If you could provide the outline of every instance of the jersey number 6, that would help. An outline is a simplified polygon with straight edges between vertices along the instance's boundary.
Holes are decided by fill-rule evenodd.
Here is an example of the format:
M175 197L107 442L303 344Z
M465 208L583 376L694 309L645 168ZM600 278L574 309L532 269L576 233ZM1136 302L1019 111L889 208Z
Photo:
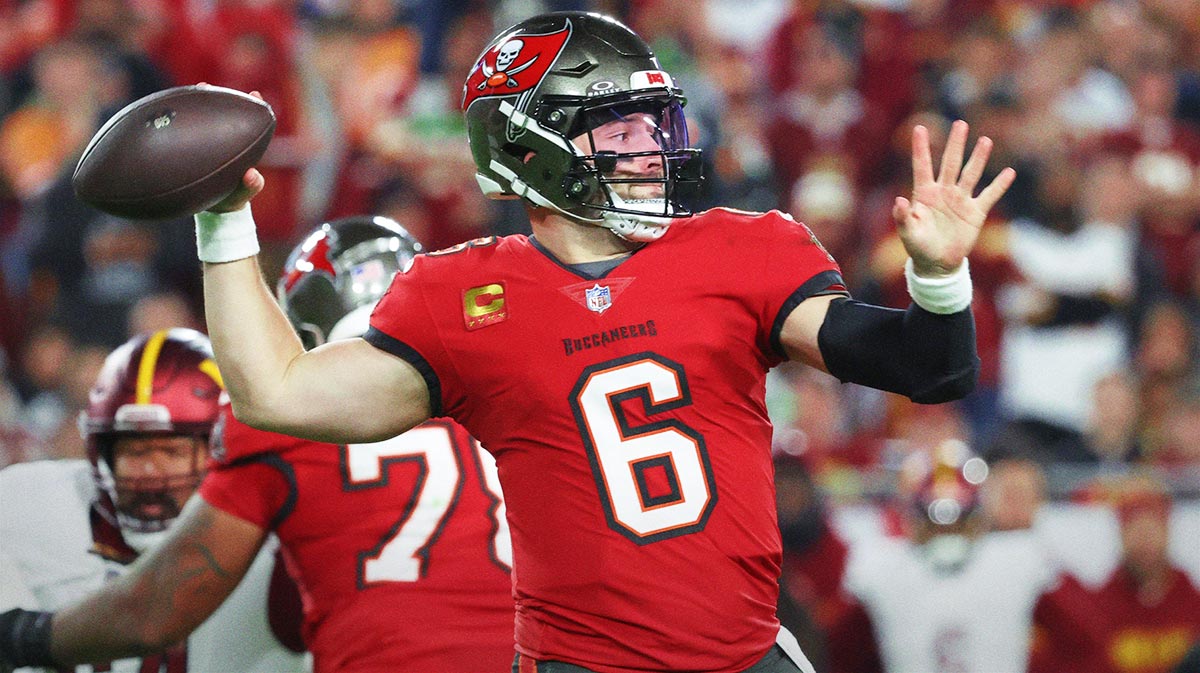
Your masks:
M609 527L638 544L646 544L702 530L717 500L716 487L703 436L677 419L652 420L654 416L692 404L684 367L658 355L646 352L594 365L584 370L570 395L570 402L589 457ZM629 406L639 404L648 422L632 427L628 421Z

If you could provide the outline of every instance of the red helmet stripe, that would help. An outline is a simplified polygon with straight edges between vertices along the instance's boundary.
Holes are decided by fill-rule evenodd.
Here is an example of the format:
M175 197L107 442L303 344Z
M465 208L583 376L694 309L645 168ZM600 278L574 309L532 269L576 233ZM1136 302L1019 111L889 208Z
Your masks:
M153 390L153 381L160 352L167 335L167 330L160 330L152 335L145 344L139 364L135 391L135 404L150 404Z

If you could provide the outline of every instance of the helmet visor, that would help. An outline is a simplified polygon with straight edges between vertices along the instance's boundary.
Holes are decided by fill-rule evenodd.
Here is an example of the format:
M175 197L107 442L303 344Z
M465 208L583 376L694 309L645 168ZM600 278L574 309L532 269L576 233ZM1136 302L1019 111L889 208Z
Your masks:
M601 210L678 217L690 215L701 181L700 151L690 147L687 126L680 98L669 96L623 102L582 108L579 118L579 131L571 140L582 154L574 159L570 174L585 185L599 185L602 189L586 189L579 195L586 205Z

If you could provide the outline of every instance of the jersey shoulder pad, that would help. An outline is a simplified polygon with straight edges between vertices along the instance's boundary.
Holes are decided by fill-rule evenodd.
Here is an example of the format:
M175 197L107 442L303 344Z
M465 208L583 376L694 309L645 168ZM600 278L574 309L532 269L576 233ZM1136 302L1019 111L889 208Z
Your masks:
M487 236L468 241L446 248L418 255L410 269L405 273L432 274L459 274L465 268L474 268L489 261L498 255L506 252L524 236L509 236L505 237Z
M766 222L788 223L795 225L796 221L790 214L774 209L767 211L751 211L725 207L715 207L696 216L710 222L719 222L728 224L749 225L761 225Z

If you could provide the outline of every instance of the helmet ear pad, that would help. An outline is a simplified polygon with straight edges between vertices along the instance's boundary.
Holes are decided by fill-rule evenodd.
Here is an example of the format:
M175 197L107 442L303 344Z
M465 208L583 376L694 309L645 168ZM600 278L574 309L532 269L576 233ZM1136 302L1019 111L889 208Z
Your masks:
M537 134L526 133L516 142L507 144L502 152L497 153L496 162L502 168L498 171L503 175L510 172L513 191L540 206L561 210L563 205L583 206L600 193L600 183L595 171L589 171L579 158L583 154L568 150L561 141L555 142ZM600 213L591 208L575 213L586 218L598 218ZM550 203L539 203L541 199Z

